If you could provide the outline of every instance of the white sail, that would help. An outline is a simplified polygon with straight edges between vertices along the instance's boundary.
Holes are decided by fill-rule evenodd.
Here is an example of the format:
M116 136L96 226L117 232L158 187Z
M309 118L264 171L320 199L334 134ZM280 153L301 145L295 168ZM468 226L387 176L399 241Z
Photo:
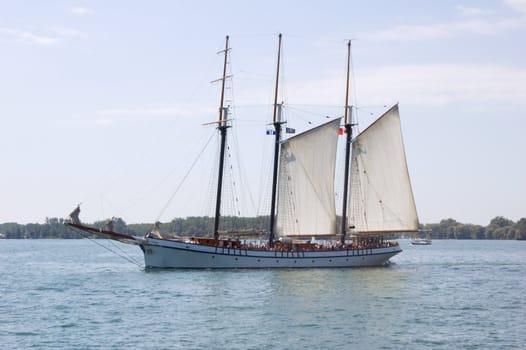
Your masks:
M278 187L278 204L276 232L281 236L299 236L328 235L335 234L336 228L336 221L334 195L334 181L337 144L340 119L339 118L281 142L281 148L279 178Z
M348 223L350 227L354 226L360 232L402 232L418 230L418 219L408 172L401 130L398 104L388 111L355 138L352 148L351 179L351 191L349 199Z

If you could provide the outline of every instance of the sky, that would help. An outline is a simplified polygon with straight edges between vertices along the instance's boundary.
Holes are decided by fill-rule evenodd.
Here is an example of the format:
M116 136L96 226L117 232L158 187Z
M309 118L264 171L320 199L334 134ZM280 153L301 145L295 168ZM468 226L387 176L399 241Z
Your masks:
M214 125L202 125L218 119L220 84L210 82L221 77L225 36L230 35L227 100L233 127L229 129L228 175L222 214L266 215L268 209L272 138L264 135L271 121L278 32L283 34L283 53L279 98L283 103L287 126L302 130L330 118L343 116L347 41L352 38L352 104L357 107L355 115L361 130L395 103L399 103L408 166L420 222L433 223L449 217L464 223L487 225L497 215L516 221L526 216L526 136L526 83L526 0L476 1L258 1L20 1L0 0L0 222L37 223L53 217L65 217L81 202L81 219L89 222L114 216L121 217L128 223L167 221L180 216L213 215L218 137Z

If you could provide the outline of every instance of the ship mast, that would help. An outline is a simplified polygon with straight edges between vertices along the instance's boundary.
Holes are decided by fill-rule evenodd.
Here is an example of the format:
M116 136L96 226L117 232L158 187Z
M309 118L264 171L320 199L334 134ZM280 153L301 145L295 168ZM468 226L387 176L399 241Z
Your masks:
M219 228L220 214L221 198L223 175L225 149L227 130L229 126L226 123L228 108L224 108L224 98L226 75L227 60L229 48L228 46L229 42L229 37L227 34L224 52L224 64L223 68L222 83L220 103L219 112L218 129L220 133L221 139L218 180L217 189L216 204L214 228L214 239L219 239Z
M346 83L345 110L344 117L344 124L346 136L344 181L343 202L342 212L341 233L341 243L345 244L347 225L347 203L349 184L350 157L352 134L352 106L349 106L349 94L350 72L351 48L351 39L348 43L347 72Z
M278 103L277 103L279 83L280 60L281 50L281 44L282 34L280 33L278 37L278 53L276 75L273 114L273 123L275 131L274 156L272 190L271 203L270 222L269 245L271 248L274 244L275 232L275 216L276 204L277 186L278 168L280 144L281 123L281 113L278 113Z

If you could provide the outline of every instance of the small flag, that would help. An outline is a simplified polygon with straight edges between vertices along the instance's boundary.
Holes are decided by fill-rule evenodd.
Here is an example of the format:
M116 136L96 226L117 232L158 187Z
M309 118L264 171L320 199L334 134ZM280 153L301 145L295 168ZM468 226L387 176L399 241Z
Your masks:
M295 129L293 128L286 127L286 133L293 134L295 133Z
M275 130L273 130L267 129L266 131L266 135L275 135Z
M338 135L342 135L346 134L346 130L343 128L339 128Z

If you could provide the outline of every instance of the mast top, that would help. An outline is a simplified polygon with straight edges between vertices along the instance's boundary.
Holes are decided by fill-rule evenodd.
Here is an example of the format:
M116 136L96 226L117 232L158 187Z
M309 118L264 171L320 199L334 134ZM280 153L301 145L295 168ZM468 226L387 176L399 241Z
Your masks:
M276 71L275 90L274 100L273 117L273 122L276 126L276 124L281 122L278 118L277 107L278 103L277 102L278 96L279 80L280 66L282 39L282 33L279 33L278 38L278 46L277 67Z
M220 100L219 115L219 127L225 127L226 125L224 124L226 119L224 111L224 102L225 86L225 82L227 77L226 73L228 56L229 46L228 47L229 41L229 37L230 36L226 35L225 44L224 57L223 74L221 79L222 81L221 96Z
M348 49L347 64L346 95L345 100L344 123L346 126L351 124L352 121L349 121L349 108L350 110L349 101L349 94L350 86L349 88L350 80L350 72L351 50L351 40L348 40L348 44L347 45Z

